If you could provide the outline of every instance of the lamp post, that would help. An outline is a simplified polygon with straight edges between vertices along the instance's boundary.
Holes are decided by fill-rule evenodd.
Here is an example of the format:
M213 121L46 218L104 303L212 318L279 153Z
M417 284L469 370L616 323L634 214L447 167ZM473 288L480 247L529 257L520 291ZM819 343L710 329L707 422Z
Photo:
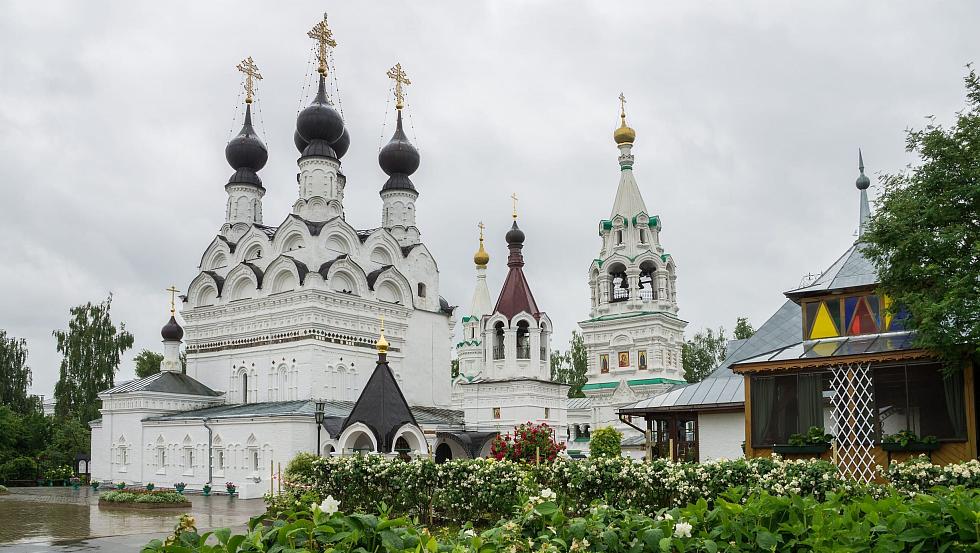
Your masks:
M317 456L321 456L320 433L320 429L324 419L324 415L325 401L317 401L315 404L315 412L314 414L316 426L317 440Z

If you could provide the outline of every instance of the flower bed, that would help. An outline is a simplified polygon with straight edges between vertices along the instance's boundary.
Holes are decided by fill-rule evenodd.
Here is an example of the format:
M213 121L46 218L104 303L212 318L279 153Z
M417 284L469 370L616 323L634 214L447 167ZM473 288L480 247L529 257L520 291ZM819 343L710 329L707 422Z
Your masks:
M894 491L882 497L862 496L847 500L834 495L825 500L795 495L776 497L763 493L745 497L740 490L724 494L710 507L704 499L681 508L662 509L649 515L596 503L579 516L562 508L551 489L540 489L522 504L514 515L477 534L471 524L436 535L405 518L392 518L382 503L380 516L337 512L343 504L330 497L319 505L301 503L271 519L268 515L251 520L248 535L234 535L226 528L198 535L193 519L184 516L172 535L164 541L153 540L143 549L144 553L279 551L383 552L388 553L442 552L583 553L594 550L608 553L669 552L709 552L806 551L818 553L845 551L968 551L980 541L980 490L939 489L932 495L920 495L910 499Z
M150 509L183 508L189 508L193 505L179 492L163 490L126 489L106 492L99 495L99 506L113 508Z

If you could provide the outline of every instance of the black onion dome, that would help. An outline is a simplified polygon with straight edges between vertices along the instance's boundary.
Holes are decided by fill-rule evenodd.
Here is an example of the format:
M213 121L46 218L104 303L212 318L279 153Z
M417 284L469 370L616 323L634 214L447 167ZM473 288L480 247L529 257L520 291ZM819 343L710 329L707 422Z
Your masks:
M327 101L325 89L325 79L322 74L320 78L318 92L313 102L297 116L296 131L297 135L294 139L298 149L302 152L306 147L300 148L301 141L310 142L317 139L325 141L331 145L342 137L344 130L344 123L340 113Z
M339 158L335 151L326 141L318 139L314 139L303 149L301 157L328 157L338 159Z
M525 235L523 231L518 227L516 220L515 220L510 230L506 233L505 238L508 244L523 244L525 240Z
M344 156L348 150L350 145L350 135L348 129L345 127L344 131L340 138L331 145L335 152L338 160Z
M161 331L161 335L164 341L179 341L183 339L184 332L180 325L177 322L174 316L171 316L170 320L163 327Z
M403 128L401 110L398 111L396 130L391 139L381 150L379 154L379 164L384 172L390 177L381 190L402 189L415 190L414 185L408 177L418 169L420 162L420 157L418 152L405 135Z
M225 150L226 160L235 171L228 183L246 183L261 186L261 182L256 173L264 167L268 159L268 152L266 147L258 137L252 125L251 116L251 106L247 104L245 119L242 130L227 145Z
M309 141L305 140L299 133L298 131L294 131L294 143L298 151L302 153L309 144Z

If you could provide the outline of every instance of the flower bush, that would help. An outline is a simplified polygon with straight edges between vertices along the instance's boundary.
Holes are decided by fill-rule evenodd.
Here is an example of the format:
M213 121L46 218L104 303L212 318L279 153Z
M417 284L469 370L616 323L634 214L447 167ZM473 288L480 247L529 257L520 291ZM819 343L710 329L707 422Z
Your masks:
M833 494L824 500L792 494L781 498L764 493L745 496L743 490L733 490L716 499L712 507L703 498L693 504L645 514L596 503L579 516L560 508L554 492L544 487L524 501L514 515L479 533L470 524L440 533L438 539L426 529L404 517L394 518L384 503L379 505L379 515L339 513L342 504L329 497L321 504L301 504L274 517L267 515L250 520L248 534L232 535L227 528L199 535L191 517L182 517L173 535L164 541L154 540L145 546L142 553L283 552L470 553L583 553L597 550L605 553L674 552L712 552L804 551L818 553L853 551L911 552L920 551L972 551L980 540L980 490L939 489L932 495L921 494L910 500L894 492L878 498L867 495L847 500Z
M554 429L545 423L538 425L528 422L515 427L513 436L509 434L496 436L491 445L491 455L497 460L523 461L528 463L553 462L561 451L565 450L565 445L557 443L554 438Z
M183 503L187 502L187 498L178 492L159 490L155 491L134 489L128 489L120 491L108 491L100 494L99 499L103 501L114 503Z
M902 463L893 462L887 469L880 471L880 475L891 483L893 487L907 495L913 495L925 492L936 486L964 486L968 488L980 488L980 461L972 460L962 463L940 466L932 464L925 455L920 455Z
M619 457L622 453L621 443L623 434L611 426L599 428L592 432L590 443L590 456L595 457Z

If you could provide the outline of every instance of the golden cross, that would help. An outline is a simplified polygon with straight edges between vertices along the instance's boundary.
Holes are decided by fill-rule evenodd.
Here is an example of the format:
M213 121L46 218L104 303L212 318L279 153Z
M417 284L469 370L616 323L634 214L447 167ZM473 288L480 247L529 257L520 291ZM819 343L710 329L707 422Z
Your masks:
M326 75L327 69L327 47L336 47L337 43L332 36L332 32L328 26L326 13L324 13L323 20L315 25L308 33L308 37L317 41L319 50L318 54L319 64L318 72L322 75Z
M395 66L388 70L387 76L395 81L395 87L396 109L401 110L404 106L404 94L403 85L410 85L411 81L407 78L407 74L403 70L399 62Z
M480 230L480 241L482 242L484 239L484 232L485 226L483 222L482 221L478 223L478 226Z
M245 83L244 87L246 92L246 103L252 103L254 94L254 80L262 80L263 76L258 72L258 68L251 56L248 57L236 66L237 70L245 74Z
M626 99L623 93L621 92L618 98L619 98L621 106L621 118L625 118L625 107Z
M176 314L175 313L175 295L180 292L173 284L167 289L164 291L170 292L171 297L170 298L170 310L172 315Z
M513 202L513 211L512 216L515 221L516 221L517 217L517 206L518 198L515 191L511 196L511 198Z

